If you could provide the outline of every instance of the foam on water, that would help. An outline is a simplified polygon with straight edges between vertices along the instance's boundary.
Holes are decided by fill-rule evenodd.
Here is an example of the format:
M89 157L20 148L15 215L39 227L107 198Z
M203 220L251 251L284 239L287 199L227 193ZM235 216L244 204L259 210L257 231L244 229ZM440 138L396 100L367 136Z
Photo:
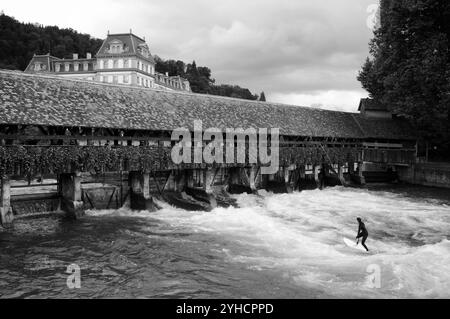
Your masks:
M236 243L223 249L223 254L231 261L248 265L249 269L257 271L268 269L278 271L281 278L287 279L300 286L320 289L330 296L343 297L450 297L450 210L447 204L434 200L419 200L388 192L338 188L321 191L317 190L291 194L277 195L262 193L258 196L245 194L236 197L241 208L218 208L210 212L189 212L159 203L164 208L155 213L142 212L133 214L140 217L156 218L167 223L174 228L196 233L209 233ZM343 242L343 237L355 238L357 227L356 217L362 217L370 234L367 244L372 254L366 254L347 247ZM381 288L371 288L368 270L372 264L381 270ZM128 209L114 212L93 212L92 214L107 214L130 215Z

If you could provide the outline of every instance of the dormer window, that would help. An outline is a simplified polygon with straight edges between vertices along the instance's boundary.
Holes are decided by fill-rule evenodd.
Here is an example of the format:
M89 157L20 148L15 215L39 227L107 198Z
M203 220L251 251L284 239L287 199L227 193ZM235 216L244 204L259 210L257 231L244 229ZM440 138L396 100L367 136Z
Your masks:
M149 49L147 45L148 44L142 43L141 45L140 43L137 49L138 53L147 58L148 58L150 54Z
M112 40L114 41L109 42L107 47L105 51L105 53L115 54L119 54L124 52L126 51L125 48L126 47L122 41L116 40Z

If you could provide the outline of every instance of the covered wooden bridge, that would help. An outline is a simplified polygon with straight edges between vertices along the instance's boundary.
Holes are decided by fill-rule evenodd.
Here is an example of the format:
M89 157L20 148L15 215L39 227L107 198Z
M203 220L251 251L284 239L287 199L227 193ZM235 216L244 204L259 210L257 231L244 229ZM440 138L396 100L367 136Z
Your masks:
M416 155L416 140L406 124L392 117L384 109L372 111L362 105L359 113L349 113L188 93L172 92L74 80L0 70L0 169L2 190L0 206L3 225L11 222L14 217L21 215L21 200L52 201L45 209L62 209L75 216L80 216L86 208L120 207L128 198L133 209L155 209L154 196L188 209L210 209L218 205L229 205L233 202L227 195L231 192L254 191L261 188L277 191L286 191L340 184L363 184L369 175L363 171L368 167L376 167L379 172L395 172L395 166L414 164ZM224 130L228 128L280 128L280 169L277 174L262 176L259 164L173 164L169 153L175 142L170 140L173 129L184 127L192 130L195 120L202 120L204 128L214 127ZM12 190L19 180L29 181L30 186L35 179L42 180L54 179L56 189L50 198L38 193L31 196L15 195ZM102 185L96 189L94 183Z

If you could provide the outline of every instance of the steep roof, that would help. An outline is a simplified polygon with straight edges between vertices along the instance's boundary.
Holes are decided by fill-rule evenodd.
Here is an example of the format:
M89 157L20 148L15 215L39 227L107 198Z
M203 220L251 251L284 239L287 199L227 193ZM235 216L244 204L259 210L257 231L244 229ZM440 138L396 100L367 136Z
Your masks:
M44 55L34 55L32 59L30 61L26 69L25 68L25 72L29 72L31 73L35 72L34 65L36 63L40 63L44 65L45 66L45 70L41 70L42 73L42 71L46 72L50 72L53 71L52 65L53 61L62 60L58 58L50 55L51 54L46 54Z
M145 40L131 33L127 34L108 34L107 38L104 40L102 45L98 51L96 56L99 57L120 56L123 55L137 55L142 58L154 62L154 59L149 52L149 56L145 56L140 53L138 49L140 45L141 46L146 45ZM124 44L128 51L127 52L112 54L108 52L108 47L110 43L116 41Z
M338 112L319 109L237 99L172 91L166 91L65 79L55 77L0 70L0 124L8 124L97 127L124 129L171 131L180 127L193 128L194 120L203 120L203 128L215 127L220 129L231 128L280 128L281 135L325 137L359 138L408 139L413 138L404 127L394 120L375 120L365 119L357 113Z
M370 98L364 98L360 100L358 111L360 111L364 109L366 111L381 111L388 112L386 105L382 104L375 100Z

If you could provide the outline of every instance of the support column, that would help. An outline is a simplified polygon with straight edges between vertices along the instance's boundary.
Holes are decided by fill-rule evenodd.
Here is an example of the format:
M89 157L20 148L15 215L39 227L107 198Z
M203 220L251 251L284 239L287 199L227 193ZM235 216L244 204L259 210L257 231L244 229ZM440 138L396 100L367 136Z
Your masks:
M213 188L212 188L214 181L215 174L215 170L213 169L206 169L203 171L204 177L204 183L203 187L204 189L207 194L212 194L213 192Z
M251 188L249 178L246 171L245 172L245 168L238 167L234 167L229 169L228 188L227 186L228 191L232 194L253 193L253 191Z
M208 201L211 206L211 208L215 208L218 206L217 203L216 199L214 195L213 186L214 180L216 173L216 169L205 169L203 173L204 179L204 190L207 196Z
M315 165L314 168L314 178L318 188L320 188L321 183L320 178L320 172L321 166L317 165Z
M0 216L1 220L0 220L3 227L6 227L12 224L14 217L11 205L10 204L10 180L6 178L2 178L4 179L0 179Z
M258 177L258 169L256 166L252 166L250 170L249 182L251 190L254 192L257 192L256 180Z
M153 199L150 193L150 173L130 172L129 176L130 192L130 208L134 210L142 210L155 211L158 207L153 201Z
M359 161L356 172L354 170L354 163L349 163L349 173L352 181L358 185L364 185L366 184L364 175L363 174L363 163Z
M297 166L298 174L298 179L295 186L296 190L302 190L302 185L306 184L306 169L305 165L299 165Z
M290 168L288 167L284 167L283 170L284 176L284 180L287 192L290 193L294 192L293 191L292 184L291 186L290 179Z
M348 172L351 176L354 175L354 162L349 162L348 165Z
M361 163L358 163L358 174L359 182L361 185L365 185L366 183L365 178L363 174L363 162L359 162Z
M238 167L234 167L236 168L230 168L229 171L230 176L229 181L229 183L235 185L239 185L241 184L240 177L240 168Z
M82 217L84 214L84 204L82 200L81 177L79 173L67 173L65 174L60 174L59 180L61 195L61 206L62 210L66 212L69 217L77 219Z
M342 185L342 186L346 186L347 184L344 177L344 173L343 166L339 164L338 167L338 177Z
M194 187L194 170L186 170L185 173L186 174L185 176L187 183L187 187L191 187L190 188Z
M174 176L175 184L175 189L173 189L177 192L181 192L185 190L186 182L186 175L184 171L175 171L175 178Z

